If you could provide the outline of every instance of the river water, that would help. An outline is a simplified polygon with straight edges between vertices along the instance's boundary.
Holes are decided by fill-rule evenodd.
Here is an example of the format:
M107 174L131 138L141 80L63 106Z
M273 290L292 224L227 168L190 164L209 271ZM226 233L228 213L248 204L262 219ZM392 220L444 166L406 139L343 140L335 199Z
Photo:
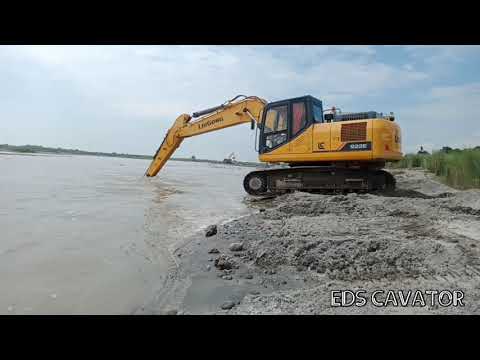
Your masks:
M246 214L249 210L242 202L245 196L242 184L243 177L252 169L225 165L174 161L170 161L155 179L142 176L151 161L145 160L82 156L25 155L0 153L0 314L132 314L161 289L172 261L169 252L187 236L211 223L217 223Z

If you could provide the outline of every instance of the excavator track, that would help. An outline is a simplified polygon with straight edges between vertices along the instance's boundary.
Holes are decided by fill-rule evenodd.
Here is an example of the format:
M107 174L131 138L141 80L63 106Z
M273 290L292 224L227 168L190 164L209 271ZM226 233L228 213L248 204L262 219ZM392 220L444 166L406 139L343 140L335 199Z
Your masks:
M248 194L257 196L266 194L287 192L293 190L315 192L327 192L336 191L347 192L351 191L366 192L386 190L393 190L395 187L395 179L391 174L383 170L357 169L348 169L326 166L300 166L302 167L281 168L262 170L250 172L244 179L243 185L245 190Z

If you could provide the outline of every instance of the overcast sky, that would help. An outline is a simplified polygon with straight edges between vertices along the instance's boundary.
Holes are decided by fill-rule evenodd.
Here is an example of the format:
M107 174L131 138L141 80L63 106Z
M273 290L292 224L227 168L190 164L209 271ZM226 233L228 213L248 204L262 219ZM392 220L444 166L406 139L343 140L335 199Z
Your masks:
M480 145L480 126L478 120L480 97L480 46L0 46L0 142L16 145L30 144L97 151L154 154L167 130L179 114L192 112L217 105L238 94L256 95L270 101L310 94L322 100L325 107L334 105L345 111L365 111L394 112L403 132L404 151L416 151L421 144L428 150L444 146L459 147ZM194 156L201 158L222 159L234 151L238 160L257 160L254 144L255 132L247 124L185 140L174 156Z

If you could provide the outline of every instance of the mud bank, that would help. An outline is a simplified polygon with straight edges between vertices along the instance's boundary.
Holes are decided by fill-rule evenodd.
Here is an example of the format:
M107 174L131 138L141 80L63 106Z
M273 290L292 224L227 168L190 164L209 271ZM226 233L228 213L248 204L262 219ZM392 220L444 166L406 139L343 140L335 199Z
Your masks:
M422 171L394 170L398 189L391 194L318 195L298 192L269 199L244 199L256 211L252 214L219 226L215 235L206 238L204 232L196 234L185 245L174 252L178 266L170 274L171 284L143 309L144 313L213 314L434 314L480 314L480 191L456 191L437 182L432 176ZM463 306L442 306L439 302L404 306L376 306L369 300L364 306L332 307L332 290L364 291L368 300L375 291L456 290L464 293Z

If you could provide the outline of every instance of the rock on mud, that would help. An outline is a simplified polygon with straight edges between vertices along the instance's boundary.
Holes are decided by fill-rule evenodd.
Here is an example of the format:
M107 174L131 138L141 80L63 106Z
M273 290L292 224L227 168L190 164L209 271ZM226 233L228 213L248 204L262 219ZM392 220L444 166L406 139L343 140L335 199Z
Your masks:
M226 301L228 302L224 302L221 306L221 309L226 310L232 309L235 305L236 304L232 301Z
M214 263L215 267L219 269L220 270L229 270L233 268L234 263L233 259L225 255L221 255L220 257L216 259Z
M220 251L216 248L213 248L207 253L212 254L218 254L219 252Z
M244 247L243 244L244 243L239 243L235 242L237 243L231 243L229 247L230 251L242 251Z
M206 228L205 236L208 237L210 237L216 234L217 234L217 225L211 225Z

